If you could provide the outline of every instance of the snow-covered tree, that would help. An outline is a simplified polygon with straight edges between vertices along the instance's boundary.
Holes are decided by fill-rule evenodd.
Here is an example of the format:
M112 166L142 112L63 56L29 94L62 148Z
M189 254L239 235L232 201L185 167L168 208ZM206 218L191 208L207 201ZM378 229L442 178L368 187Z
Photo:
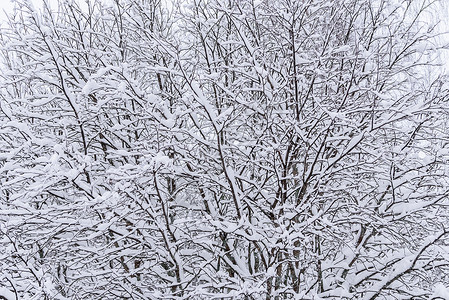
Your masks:
M449 195L447 90L444 77L427 74L438 71L433 60L436 52L434 25L428 20L434 0L287 0L275 1L207 0L177 1L141 0L117 0L112 2L88 1L81 6L75 1L60 1L59 6L34 9L29 1L19 1L7 28L1 30L2 69L0 89L0 291L12 299L269 299L437 299L449 294L448 214Z

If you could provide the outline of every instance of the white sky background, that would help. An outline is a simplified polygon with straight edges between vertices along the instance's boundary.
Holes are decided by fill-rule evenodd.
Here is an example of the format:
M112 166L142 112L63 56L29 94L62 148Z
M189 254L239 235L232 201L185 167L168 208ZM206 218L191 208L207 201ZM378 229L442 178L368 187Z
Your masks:
M435 7L429 18L437 18L439 22L438 31L447 33L440 37L439 42L442 43L446 42L449 46L449 0L441 0L441 3L436 5L439 7ZM7 14L11 14L13 10L15 0L0 0L0 24L4 23L6 19ZM439 64L441 63L446 73L449 74L449 49L442 51L437 59ZM43 0L27 0L33 3L34 7L38 10L42 9ZM46 0L50 5L56 7L58 0ZM78 0L81 5L87 1L85 0Z
M7 18L7 15L12 13L14 6L14 0L0 0L0 23L4 23ZM30 0L28 1L32 2L35 8L40 9L42 6L43 0ZM59 0L47 0L50 5L56 5L58 1Z
M4 0L2 1L0 0L0 8L1 12L0 15L0 19L2 19L2 21L5 17L5 11L8 12L12 11L13 5L13 3L9 0Z
M441 14L440 18L440 22L438 27L438 31L440 31L444 33L441 38L445 43L449 45L449 1L445 0L443 5L442 3L441 7L442 9L440 13ZM449 49L447 49L442 51L441 59L446 73L449 73Z

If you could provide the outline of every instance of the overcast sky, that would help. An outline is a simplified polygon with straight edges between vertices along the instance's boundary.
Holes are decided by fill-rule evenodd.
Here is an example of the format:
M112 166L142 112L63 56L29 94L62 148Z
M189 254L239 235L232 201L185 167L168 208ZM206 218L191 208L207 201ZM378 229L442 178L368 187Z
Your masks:
M0 14L0 18L3 19L5 18L5 12L7 13L11 11L13 6L12 2L9 0L2 0L4 1L0 1L0 8L1 12Z
M448 32L444 37L443 40L446 40L449 45L449 0L442 0L440 7L436 8L437 12L441 16L428 16L431 18L435 17L439 18L440 22L438 30L442 32ZM3 23L6 18L6 14L11 13L13 9L14 5L14 0L0 0L0 23ZM446 70L449 70L449 50L440 52L440 62L444 64ZM41 8L44 0L30 0L34 4L36 8ZM46 0L51 4L56 4L59 0Z
M5 14L11 13L13 9L15 0L0 0L0 22L2 22L5 20L6 16ZM36 6L34 7L38 8L42 7L42 4L44 0L31 0L31 2ZM50 4L53 3L57 3L58 0L47 0Z

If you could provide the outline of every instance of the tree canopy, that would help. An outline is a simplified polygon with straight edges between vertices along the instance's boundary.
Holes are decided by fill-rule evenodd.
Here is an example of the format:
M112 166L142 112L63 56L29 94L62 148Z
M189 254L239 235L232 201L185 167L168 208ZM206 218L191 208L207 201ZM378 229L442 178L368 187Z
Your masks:
M439 47L431 13L438 0L195 0L177 1L143 0L87 1L83 6L72 0L35 10L29 1L19 0L7 26L0 31L2 71L0 75L0 294L9 299L448 299L449 295L449 210L448 86L434 59Z

